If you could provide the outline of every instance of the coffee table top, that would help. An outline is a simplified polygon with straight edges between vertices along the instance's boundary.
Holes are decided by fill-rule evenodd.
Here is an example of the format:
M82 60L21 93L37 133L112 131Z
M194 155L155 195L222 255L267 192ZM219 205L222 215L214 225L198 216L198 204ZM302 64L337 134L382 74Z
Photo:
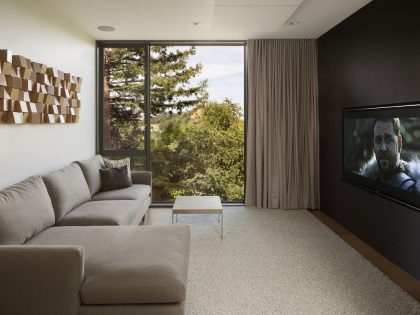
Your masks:
M173 206L173 211L181 211L185 212L190 211L198 212L205 211L210 211L219 212L223 211L221 201L219 196L177 196L175 202Z

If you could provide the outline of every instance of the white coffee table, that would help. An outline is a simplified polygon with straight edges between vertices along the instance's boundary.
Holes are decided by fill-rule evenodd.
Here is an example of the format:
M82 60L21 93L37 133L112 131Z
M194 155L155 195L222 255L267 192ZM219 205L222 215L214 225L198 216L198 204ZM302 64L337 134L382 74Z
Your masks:
M221 224L221 237L223 240L223 209L220 198L219 196L177 196L174 203L172 211L172 224L177 223L177 214L218 214L218 220Z

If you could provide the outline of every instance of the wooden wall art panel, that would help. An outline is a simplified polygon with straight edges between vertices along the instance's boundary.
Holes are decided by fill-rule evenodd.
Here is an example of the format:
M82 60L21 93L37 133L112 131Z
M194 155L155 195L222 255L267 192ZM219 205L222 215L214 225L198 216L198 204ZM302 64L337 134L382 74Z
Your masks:
M40 63L34 62L29 59L19 55L13 55L11 51L6 49L0 49L0 124L21 124L25 123L40 124L69 123L78 123L81 103L80 100L80 94L82 78L64 72Z

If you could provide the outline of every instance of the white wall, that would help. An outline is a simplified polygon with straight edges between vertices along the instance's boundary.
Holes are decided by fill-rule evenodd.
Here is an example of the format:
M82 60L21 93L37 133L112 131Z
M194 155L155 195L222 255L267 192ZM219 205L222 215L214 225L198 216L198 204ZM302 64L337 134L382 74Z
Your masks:
M1 8L0 49L9 49L15 54L22 55L36 61L83 78L81 97L81 115L79 124L59 125L8 125L0 124L0 189L17 182L31 175L43 174L61 167L75 160L88 158L94 155L95 151L95 41L77 28L61 18L59 13L50 11L41 1L7 0L1 0Z

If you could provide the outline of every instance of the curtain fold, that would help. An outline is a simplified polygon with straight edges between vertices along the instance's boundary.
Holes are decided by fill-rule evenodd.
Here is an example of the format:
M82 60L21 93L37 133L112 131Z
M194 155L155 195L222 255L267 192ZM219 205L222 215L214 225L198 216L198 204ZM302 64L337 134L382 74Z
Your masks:
M285 40L251 40L247 41L248 86L247 160L246 169L246 192L245 205L261 208L300 209L314 209L319 208L319 166L318 113L318 89L316 41L303 39Z

